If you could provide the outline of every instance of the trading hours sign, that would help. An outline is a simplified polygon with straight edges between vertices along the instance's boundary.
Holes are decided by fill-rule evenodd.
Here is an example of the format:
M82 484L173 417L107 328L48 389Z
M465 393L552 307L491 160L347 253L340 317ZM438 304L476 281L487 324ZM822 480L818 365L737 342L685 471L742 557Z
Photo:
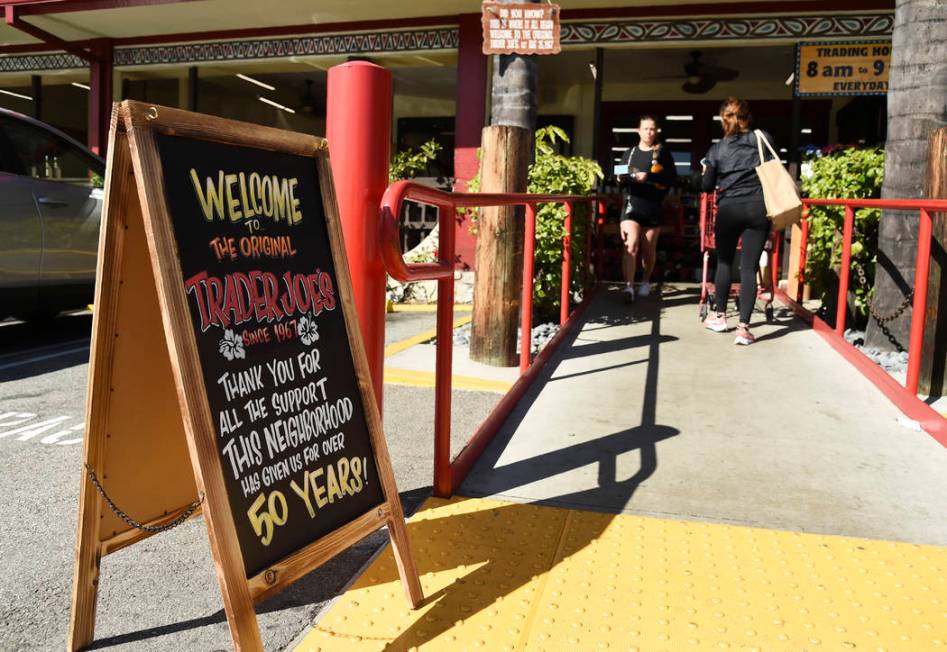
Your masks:
M891 51L891 41L873 41L869 42L835 42L801 43L797 45L797 63L795 75L795 90L797 95L805 96L860 95L883 95L887 93Z

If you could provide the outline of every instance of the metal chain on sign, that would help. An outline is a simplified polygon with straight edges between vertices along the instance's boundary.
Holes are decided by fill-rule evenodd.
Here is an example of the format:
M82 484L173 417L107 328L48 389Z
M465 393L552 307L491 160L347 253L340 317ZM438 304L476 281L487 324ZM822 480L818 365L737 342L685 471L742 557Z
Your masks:
M113 512L117 516L127 524L132 527L150 533L160 533L174 528L185 522L200 506L204 500L204 496L203 492L199 493L198 499L192 503L180 513L177 517L167 524L160 526L147 526L136 521L115 505L115 503L111 500L98 480L94 471L89 465L86 465L89 478L101 496Z

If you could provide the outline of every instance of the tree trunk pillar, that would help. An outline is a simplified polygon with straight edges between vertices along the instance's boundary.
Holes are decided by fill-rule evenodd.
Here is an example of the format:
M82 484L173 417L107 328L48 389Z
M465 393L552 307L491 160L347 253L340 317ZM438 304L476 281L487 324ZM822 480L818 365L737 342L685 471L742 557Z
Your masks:
M931 248L931 261L926 314L914 316L925 320L924 343L922 348L919 390L922 395L943 396L945 388L945 371L947 367L947 213L932 213L933 229ZM928 199L947 199L947 127L932 131L930 138L929 161L925 184Z
M494 366L514 366L519 362L516 354L517 328L519 317L524 227L522 207L491 207L483 209L478 229L474 296L470 348L470 359ZM481 178L481 193L525 192L527 188L527 171L533 135L531 130L512 126L489 126L482 131Z
M928 136L932 130L945 126L944 103L947 98L947 77L941 73L947 52L947 34L943 28L943 8L928 0L897 0L892 40L892 51L887 102L888 123L885 150L885 173L881 197L895 199L915 199L923 196L923 182L927 164ZM879 225L877 264L875 273L873 307L875 313L884 316L891 314L908 299L914 276L919 220L917 211L884 210ZM865 345L886 350L907 348L911 310L906 310L898 317L882 324L870 316Z

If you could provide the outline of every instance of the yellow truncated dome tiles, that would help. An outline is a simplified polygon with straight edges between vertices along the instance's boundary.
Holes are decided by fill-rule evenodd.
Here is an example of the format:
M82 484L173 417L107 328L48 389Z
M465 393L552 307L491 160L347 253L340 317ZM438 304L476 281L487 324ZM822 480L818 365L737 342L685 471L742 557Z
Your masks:
M409 523L409 532L427 602L419 611L408 609L389 546L315 625L297 651L400 650L639 650L643 652L691 650L794 650L947 651L947 548L580 511L457 497L451 500L429 499Z

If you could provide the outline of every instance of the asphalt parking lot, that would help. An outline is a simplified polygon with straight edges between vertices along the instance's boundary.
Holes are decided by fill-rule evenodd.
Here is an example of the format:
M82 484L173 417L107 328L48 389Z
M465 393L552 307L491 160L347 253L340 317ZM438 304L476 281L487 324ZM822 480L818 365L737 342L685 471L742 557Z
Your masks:
M0 578L0 650L60 650L67 639L79 486L82 481L81 464L91 313L83 312L62 316L41 327L12 321L0 322L0 489L8 499L0 503L0 556L7 571ZM94 649L141 650L226 650L232 646L203 521L199 516L172 530L103 558ZM384 407L385 428L397 482L408 514L430 493L432 479L433 388L386 385ZM266 650L286 649L387 538L379 531L256 609ZM500 397L495 393L454 391L453 446L457 451ZM386 344L403 340L434 327L434 313L391 313L386 318Z

